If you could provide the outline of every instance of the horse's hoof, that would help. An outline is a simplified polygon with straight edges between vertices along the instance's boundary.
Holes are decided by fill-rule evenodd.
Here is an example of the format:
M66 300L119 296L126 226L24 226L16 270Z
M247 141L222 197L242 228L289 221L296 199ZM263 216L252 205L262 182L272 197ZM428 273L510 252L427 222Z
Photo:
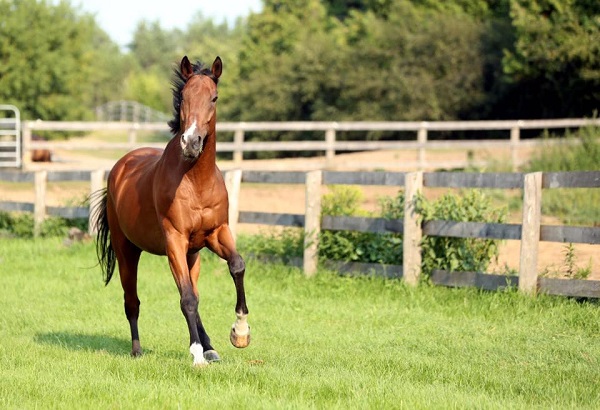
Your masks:
M203 353L204 358L208 363L217 362L221 360L220 356L218 354L215 350L208 350Z
M132 357L138 357L142 356L142 350L139 341L135 340L132 344L132 348L131 353L130 353Z
M248 330L247 334L243 335L239 335L235 332L235 328L233 327L230 334L230 340L233 346L237 348L244 348L248 346L250 342L250 329L248 326Z

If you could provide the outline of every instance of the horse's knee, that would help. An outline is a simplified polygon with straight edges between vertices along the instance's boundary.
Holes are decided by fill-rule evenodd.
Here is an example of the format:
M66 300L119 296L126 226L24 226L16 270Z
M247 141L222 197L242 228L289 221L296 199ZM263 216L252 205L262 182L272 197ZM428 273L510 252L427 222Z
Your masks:
M228 262L229 272L230 270L231 275L235 277L238 276L243 275L245 271L245 263L243 259L239 254L235 254Z

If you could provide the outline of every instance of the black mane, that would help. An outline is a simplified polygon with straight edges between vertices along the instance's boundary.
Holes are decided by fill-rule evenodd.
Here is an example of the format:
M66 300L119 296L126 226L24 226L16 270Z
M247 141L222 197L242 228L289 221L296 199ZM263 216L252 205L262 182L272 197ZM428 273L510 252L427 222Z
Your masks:
M181 72L181 69L178 65L174 70L172 83L173 103L173 112L174 118L168 122L171 131L175 136L180 130L180 109L182 98L182 91L186 83L186 81ZM204 75L210 77L217 85L218 81L218 78L214 76L210 68L206 67L202 62L198 61L192 65L194 75Z

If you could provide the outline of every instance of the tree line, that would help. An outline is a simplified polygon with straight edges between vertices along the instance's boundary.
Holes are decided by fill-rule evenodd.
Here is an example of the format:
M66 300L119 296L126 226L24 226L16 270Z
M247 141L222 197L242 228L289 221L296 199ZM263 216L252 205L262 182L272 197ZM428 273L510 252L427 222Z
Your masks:
M205 18L200 9L185 28L165 29L157 21L140 21L126 50L120 49L99 26L94 17L67 1L25 0L1 0L0 5L0 102L18 105L25 119L64 120L93 120L95 107L111 100L132 99L164 112L172 111L170 85L171 71L183 55L209 63L219 54L224 61L224 73L220 83L219 116L221 121L350 120L429 120L580 117L593 115L600 102L600 3L596 0L365 0L263 0L263 10L231 25Z

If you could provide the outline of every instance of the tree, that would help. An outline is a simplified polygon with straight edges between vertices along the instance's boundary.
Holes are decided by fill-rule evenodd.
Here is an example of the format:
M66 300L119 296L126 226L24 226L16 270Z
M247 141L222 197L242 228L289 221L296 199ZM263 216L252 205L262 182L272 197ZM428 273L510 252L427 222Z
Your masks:
M510 15L515 34L514 47L506 50L502 63L506 79L513 85L510 95L513 104L522 113L530 117L576 116L592 115L600 100L600 2L585 0L510 0Z
M0 99L4 102L14 104L21 110L23 118L53 120L82 119L91 117L94 82L90 80L99 68L94 66L97 54L93 47L93 42L100 31L91 16L73 9L68 2L61 2L56 5L45 1L27 0L0 0Z

